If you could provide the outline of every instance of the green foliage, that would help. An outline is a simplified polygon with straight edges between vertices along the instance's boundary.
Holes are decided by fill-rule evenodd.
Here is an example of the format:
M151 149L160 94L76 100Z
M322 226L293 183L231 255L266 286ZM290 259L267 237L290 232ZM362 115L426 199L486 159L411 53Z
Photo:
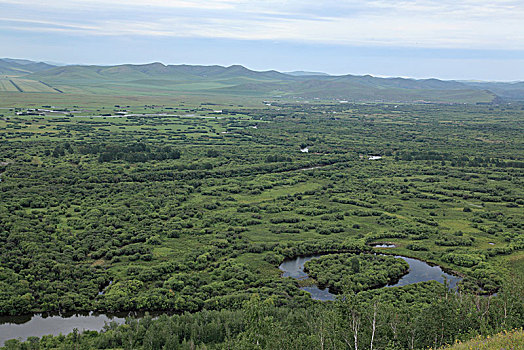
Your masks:
M335 330L332 319L336 309L310 311L324 320L324 325L310 321L314 314L293 314L299 309L306 313L311 299L296 280L282 278L278 266L285 259L307 254L372 252L383 248L372 248L371 243L388 241L396 246L388 252L419 258L465 275L461 289L477 293L495 293L521 267L524 242L522 163L523 110L521 105L343 104L332 101L293 102L284 100L271 101L271 107L255 99L208 102L194 97L115 99L105 96L81 99L73 107L68 96L32 95L31 100L1 99L4 117L0 118L0 315L10 315L49 311L146 311L236 313L255 294L274 303L263 314L275 323L266 347L283 348L292 343L320 348L320 328ZM422 299L428 289L406 286L401 293L366 289L379 287L400 276L404 270L394 262L383 268L354 254L318 271L315 278L343 290L344 282L366 300L379 295L390 304L399 305L398 315L416 321L400 304ZM164 341L184 347L240 343L238 332L212 343L180 333ZM395 339L390 331L379 346L406 347L407 338ZM335 348L346 341L337 335L325 348ZM55 112L35 112L39 102ZM135 346L115 341L113 348ZM309 153L301 153L298 145L308 145ZM369 160L367 155L383 155L381 160ZM158 347L149 331L150 347ZM298 326L296 335L288 330ZM244 338L247 349L253 344Z
M408 272L409 267L408 263L401 259L387 256L364 254L330 254L308 261L305 265L304 269L310 277L315 279L321 288L329 287L330 291L337 293L349 291L354 293L369 289L381 287L398 279Z
M522 288L517 285L506 285L498 296L487 298L467 294L451 293L438 283L428 282L397 288L380 289L356 294L346 294L334 302L287 306L277 306L272 299L254 295L238 310L205 311L168 316L164 314L155 319L148 315L138 320L128 318L124 325L107 324L101 332L88 331L56 336L33 337L22 343L17 340L6 341L5 350L25 349L113 349L117 348L154 349L315 349L326 347L333 349L361 348L394 349L422 349L433 348L468 340L476 336L489 336L502 330L522 327L524 312ZM519 345L519 337L506 344Z

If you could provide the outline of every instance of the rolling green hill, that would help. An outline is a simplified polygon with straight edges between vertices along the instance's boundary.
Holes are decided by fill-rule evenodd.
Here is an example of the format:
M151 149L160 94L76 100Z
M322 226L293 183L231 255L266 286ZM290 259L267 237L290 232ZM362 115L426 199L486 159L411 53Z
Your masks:
M445 81L434 79L379 78L368 75L363 76L345 75L341 76L300 74L287 74L274 71L254 71L239 65L228 66L166 65L158 62L139 65L128 64L112 66L72 65L66 66L56 66L24 60L0 59L0 74L4 75L0 84L0 91L38 92L86 94L153 96L162 96L175 94L224 95L247 96L263 98L280 97L298 99L334 99L361 102L421 102L444 103L488 103L499 100L499 94L508 91L508 86L493 85L494 89L489 89L490 83L476 85L453 81ZM518 86L510 91L513 98L518 97L522 90ZM12 79L22 79L29 88L24 89Z
M524 82L466 82L466 85L480 89L483 89L491 91L507 100L515 100L520 101L524 100Z
M23 75L41 71L50 69L56 66L54 66L43 62L36 62L27 60L11 59L5 58L0 60L0 74L5 75Z

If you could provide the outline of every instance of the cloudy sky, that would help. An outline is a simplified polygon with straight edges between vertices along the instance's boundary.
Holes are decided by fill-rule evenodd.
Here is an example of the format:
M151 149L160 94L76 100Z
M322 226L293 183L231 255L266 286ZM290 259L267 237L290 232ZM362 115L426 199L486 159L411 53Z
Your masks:
M263 0L66 0L0 0L0 57L24 58L69 63L97 64L140 63L158 61L168 64L241 64L255 70L276 69L281 71L300 70L322 71L334 74L369 74L383 76L433 77L449 79L524 80L524 0L316 0Z

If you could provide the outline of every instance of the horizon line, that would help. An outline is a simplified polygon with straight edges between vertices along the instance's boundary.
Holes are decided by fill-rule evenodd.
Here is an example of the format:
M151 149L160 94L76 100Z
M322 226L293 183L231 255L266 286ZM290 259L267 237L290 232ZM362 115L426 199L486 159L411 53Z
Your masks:
M471 79L447 79L430 76L421 77L394 75L383 75L370 73L364 74L354 74L350 73L336 74L326 72L319 70L310 71L310 70L299 69L290 71L282 71L275 69L269 69L263 70L251 68L243 64L219 65L221 64L202 64L180 63L166 63L159 61L151 61L143 63L123 63L101 64L79 63L62 63L37 59L21 58L1 57L0 60L20 60L31 61L35 63L44 63L55 67L80 66L89 66L108 67L128 65L137 66L143 66L156 64L160 64L166 67L171 66L190 66L213 67L220 67L229 68L239 66L254 72L275 72L288 75L295 72L312 73L310 76L322 76L341 77L345 76L364 77L368 76L370 77L386 79L394 79L396 78L410 80L429 80L433 79L443 81L478 83L503 83L514 84L524 82L524 80L493 80ZM302 76L309 76L305 74Z

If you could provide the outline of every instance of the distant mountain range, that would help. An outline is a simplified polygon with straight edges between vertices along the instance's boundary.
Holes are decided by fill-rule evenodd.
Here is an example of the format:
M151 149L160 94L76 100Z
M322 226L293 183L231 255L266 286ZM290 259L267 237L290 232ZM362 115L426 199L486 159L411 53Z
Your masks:
M289 72L283 72L286 74L296 76L330 76L330 74L325 73L321 72L317 72L301 71L293 71Z
M159 95L186 94L247 96L265 98L282 97L300 99L330 99L351 101L382 102L480 103L489 103L504 100L524 100L524 82L508 83L446 81L435 79L380 78L368 75L362 76L348 75L334 76L323 73L298 71L285 73L272 70L268 71L254 71L239 65L228 66L166 65L159 63L136 65L129 64L110 66L78 65L57 66L47 63L5 58L0 60L0 91L28 93L33 92L87 94L133 95Z

